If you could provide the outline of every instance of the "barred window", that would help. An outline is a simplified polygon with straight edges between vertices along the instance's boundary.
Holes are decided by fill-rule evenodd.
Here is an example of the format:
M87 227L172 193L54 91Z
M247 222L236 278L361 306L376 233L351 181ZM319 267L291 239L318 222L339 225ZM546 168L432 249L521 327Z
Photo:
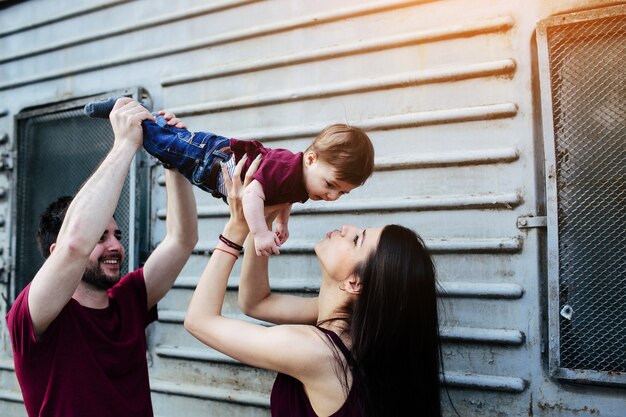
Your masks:
M626 222L626 60L626 7L618 6L550 18L538 24L538 38L547 179L549 335L551 374L557 377L581 382L626 385Z
M64 195L75 195L110 149L113 142L113 132L109 121L105 119L90 119L83 114L82 107L90 100L84 99L24 111L17 116L16 173L13 201L14 218L13 229L15 245L12 249L13 269L11 298L15 297L32 279L44 261L38 250L35 237L38 227L40 215L51 202ZM115 215L116 220L123 235L123 242L127 255L122 271L136 267L135 222L136 195L133 183L136 179L136 167L134 163L126 180ZM132 94L125 90L121 93Z

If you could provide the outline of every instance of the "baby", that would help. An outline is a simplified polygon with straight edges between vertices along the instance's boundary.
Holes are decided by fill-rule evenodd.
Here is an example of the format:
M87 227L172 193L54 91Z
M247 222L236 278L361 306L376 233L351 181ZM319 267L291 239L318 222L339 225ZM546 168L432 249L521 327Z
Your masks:
M266 148L259 141L231 139L206 132L191 132L187 129L170 126L162 116L157 115L156 120L144 120L143 125L144 138L143 145L146 150L158 159L168 168L175 168L195 185L219 198L224 198L227 194L220 166L225 163L231 176L236 164L243 156L247 155L242 178L254 159L260 155L263 161L253 177L253 181L244 189L243 208L245 217L254 239L255 248L257 256L267 256L280 253L278 249L289 237L288 222L292 203L313 200L334 201L364 183L372 173L374 165L374 148L366 133L361 129L343 124L334 124L325 128L305 151L294 153L288 150ZM91 117L107 118L117 99L110 98L103 101L88 103L84 112ZM275 232L269 230L264 217L264 206L287 204L279 213L275 221Z

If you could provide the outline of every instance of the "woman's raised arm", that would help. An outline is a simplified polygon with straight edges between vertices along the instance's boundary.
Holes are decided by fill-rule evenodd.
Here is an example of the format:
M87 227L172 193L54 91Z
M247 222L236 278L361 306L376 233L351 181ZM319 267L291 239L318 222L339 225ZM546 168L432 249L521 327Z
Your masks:
M241 272L238 295L239 308L247 315L254 318L276 324L315 324L318 317L318 297L304 297L272 293L269 285L268 266L269 257L256 256L253 244L253 239L246 239L244 258ZM268 208L270 227L272 219L277 215L281 207Z
M318 378L329 370L319 366L319 361L310 361L309 358L327 355L328 348L310 326L277 326L269 327L223 316L222 309L228 278L240 252L236 248L242 244L248 233L248 229L241 206L242 185L239 176L244 163L240 162L235 170L232 181L227 179L229 209L231 216L222 233L223 238L217 239L218 243L200 279L188 308L184 324L186 329L199 340L209 346L246 364L288 374L304 381ZM248 174L254 171L259 164L256 160L249 169ZM254 255L254 251L250 249L249 254ZM249 174L245 179L249 181Z

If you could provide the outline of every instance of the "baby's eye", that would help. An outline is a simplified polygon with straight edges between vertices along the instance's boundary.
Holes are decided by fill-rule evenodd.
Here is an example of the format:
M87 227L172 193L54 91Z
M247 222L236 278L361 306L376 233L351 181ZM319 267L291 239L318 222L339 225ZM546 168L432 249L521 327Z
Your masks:
M354 237L353 242L356 247L358 240L359 236L358 234Z

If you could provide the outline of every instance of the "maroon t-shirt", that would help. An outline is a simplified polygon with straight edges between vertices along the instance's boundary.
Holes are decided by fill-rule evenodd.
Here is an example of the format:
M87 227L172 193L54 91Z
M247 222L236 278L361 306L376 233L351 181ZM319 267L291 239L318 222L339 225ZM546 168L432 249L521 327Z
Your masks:
M156 306L148 312L146 291L142 268L126 275L109 292L109 307L104 309L94 309L82 306L72 298L58 316L43 333L39 340L35 339L28 303L30 284L20 293L6 317L14 354L15 370L22 392L27 412L30 417L41 416L88 417L133 416L153 416L147 367L145 327L157 318Z
M285 203L305 202L309 198L305 188L302 169L303 159L303 152L295 153L285 149L275 149L265 148L259 141L254 141L231 139L230 147L235 156L235 161L238 162L244 154L248 154L248 160L245 165L242 173L242 177L258 154L262 155L263 159L253 178L262 185L265 196L265 205L271 205Z

